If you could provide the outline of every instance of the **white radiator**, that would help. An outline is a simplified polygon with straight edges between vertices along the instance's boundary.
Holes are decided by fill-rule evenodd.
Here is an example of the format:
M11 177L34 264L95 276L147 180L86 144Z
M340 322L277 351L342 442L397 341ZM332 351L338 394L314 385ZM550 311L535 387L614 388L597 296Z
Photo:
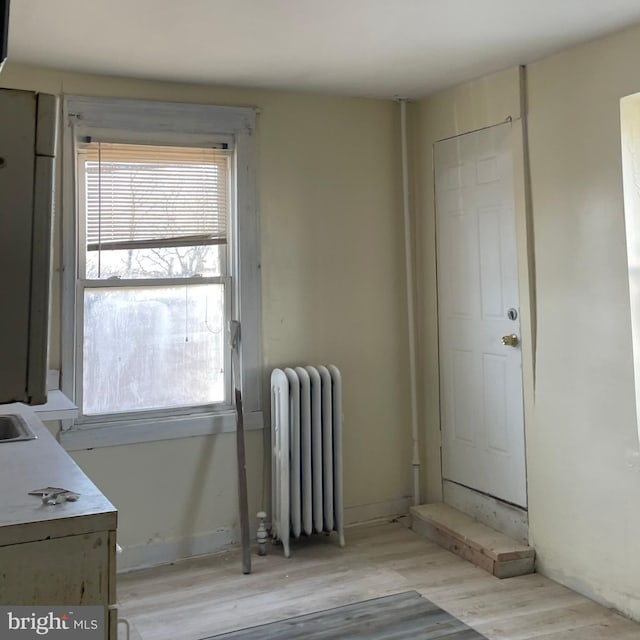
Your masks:
M274 369L271 376L272 480L272 536L283 543L286 558L290 555L290 539L314 533L337 531L341 547L344 543L342 450L342 388L340 371L334 365Z

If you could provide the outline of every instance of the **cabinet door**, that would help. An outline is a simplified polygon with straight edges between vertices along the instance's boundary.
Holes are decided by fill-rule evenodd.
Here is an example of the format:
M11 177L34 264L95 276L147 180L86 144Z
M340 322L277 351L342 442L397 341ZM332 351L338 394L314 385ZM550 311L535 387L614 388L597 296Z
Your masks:
M107 605L109 601L109 532L94 533L0 547L0 605Z

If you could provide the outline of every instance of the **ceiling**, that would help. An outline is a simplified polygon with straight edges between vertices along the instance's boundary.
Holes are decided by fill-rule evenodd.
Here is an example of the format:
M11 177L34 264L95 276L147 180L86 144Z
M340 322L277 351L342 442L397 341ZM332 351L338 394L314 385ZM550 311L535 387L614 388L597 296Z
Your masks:
M530 61L640 21L639 0L55 0L11 0L9 61L95 73L186 82L307 91L351 96L416 98L472 78Z

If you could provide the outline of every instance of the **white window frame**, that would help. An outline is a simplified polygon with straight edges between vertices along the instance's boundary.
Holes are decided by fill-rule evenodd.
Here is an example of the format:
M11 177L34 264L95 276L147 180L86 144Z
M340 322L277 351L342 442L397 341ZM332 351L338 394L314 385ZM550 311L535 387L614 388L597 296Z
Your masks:
M86 136L116 139L129 143L201 146L226 140L232 143L235 184L229 231L232 258L230 295L231 301L230 317L241 321L241 383L245 429L263 428L261 392L261 293L258 220L256 192L256 145L255 140L256 110L248 107L231 107L78 96L66 96L63 102L62 213L63 258L62 323L62 391L74 401L76 397L76 366L78 350L83 346L78 344L76 326L78 297L77 270L79 255L76 195L76 140ZM67 420L61 422L60 441L67 450L75 450L235 431L236 422L235 411L230 404L213 408L184 408L147 412L141 418L119 414L105 419Z

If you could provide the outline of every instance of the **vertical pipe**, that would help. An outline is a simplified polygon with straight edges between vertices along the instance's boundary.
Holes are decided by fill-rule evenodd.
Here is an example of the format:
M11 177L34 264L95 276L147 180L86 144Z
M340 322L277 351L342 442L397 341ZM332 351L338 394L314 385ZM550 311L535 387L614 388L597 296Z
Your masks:
M411 227L409 192L409 181L407 136L406 99L400 99L402 173L403 207L405 254L408 330L409 362L410 368L411 427L412 441L413 497L414 506L420 504L420 462L418 428L416 356L413 267Z

